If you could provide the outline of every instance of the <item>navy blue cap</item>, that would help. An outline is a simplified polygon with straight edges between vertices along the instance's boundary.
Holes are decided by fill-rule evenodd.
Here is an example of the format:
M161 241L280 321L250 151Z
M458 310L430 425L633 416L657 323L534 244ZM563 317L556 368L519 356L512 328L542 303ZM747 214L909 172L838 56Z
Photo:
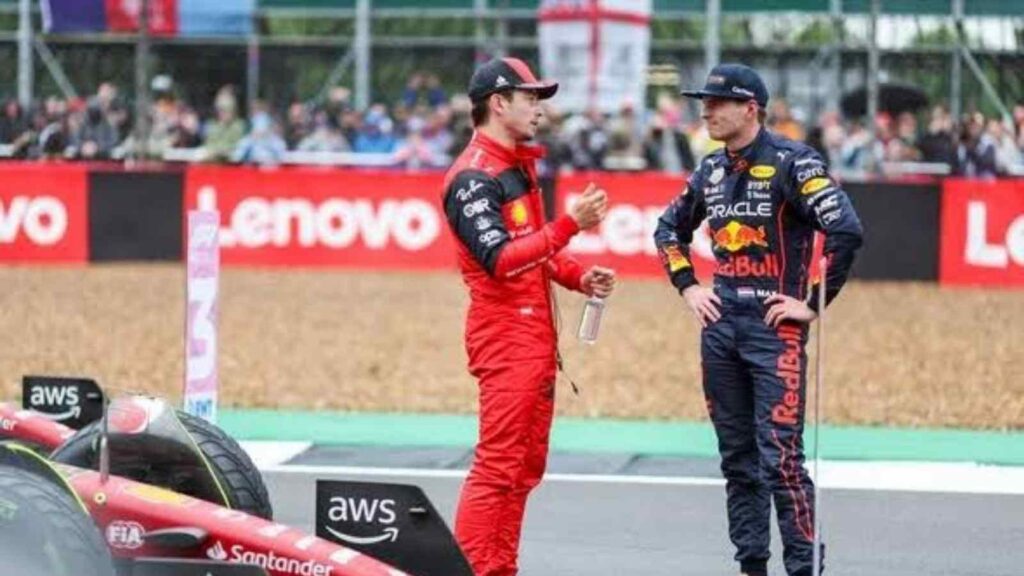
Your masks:
M708 75L704 88L700 90L685 90L680 93L688 97L700 99L707 97L715 97L739 100L755 100L761 108L766 107L769 97L767 87L758 73L751 68L742 64L727 63L715 66Z

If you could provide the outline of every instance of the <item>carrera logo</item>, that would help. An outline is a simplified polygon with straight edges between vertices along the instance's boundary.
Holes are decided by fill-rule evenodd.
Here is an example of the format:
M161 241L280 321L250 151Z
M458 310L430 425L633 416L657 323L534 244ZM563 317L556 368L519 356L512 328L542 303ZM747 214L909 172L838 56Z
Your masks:
M136 522L119 520L113 522L106 527L106 535L107 541L111 547L121 549L127 549L131 550L139 548L144 544L145 529L142 525Z
M322 247L340 249L361 245L374 250L385 249L393 245L406 251L420 251L437 241L441 229L440 218L436 210L427 202L418 198L374 200L367 198L329 198L320 202L298 197L267 198L250 196L241 199L224 217L220 235L222 247L262 248L267 247ZM218 194L214 186L203 186L198 192L198 206L204 210L217 210ZM487 199L481 199L464 207L469 218L487 209Z
M12 244L22 236L36 246L53 246L64 239L68 228L68 214L66 206L57 198L50 196L31 197L27 196L15 196L8 202L0 201L0 244Z
M749 173L752 177L760 179L766 179L770 178L776 174L776 168L769 165L755 165L749 171Z
M347 523L377 525L381 525L381 533L368 536L357 536L345 533L328 525L323 528L340 540L352 544L374 544L387 541L396 542L399 535L399 528L391 525L395 523L396 517L394 510L396 504L393 499L381 499L359 498L335 496L330 498L331 505L328 511L328 520L333 523Z
M231 546L230 552L225 550L222 542L218 541L206 550L207 557L213 560L238 564L246 564L255 565L275 573L281 573L299 576L330 576L334 568L320 563L314 560L308 560L304 561L276 554L272 551L258 552L248 550L239 544Z
M817 177L806 182L801 188L800 193L804 195L808 195L816 193L831 185L830 179L826 177Z

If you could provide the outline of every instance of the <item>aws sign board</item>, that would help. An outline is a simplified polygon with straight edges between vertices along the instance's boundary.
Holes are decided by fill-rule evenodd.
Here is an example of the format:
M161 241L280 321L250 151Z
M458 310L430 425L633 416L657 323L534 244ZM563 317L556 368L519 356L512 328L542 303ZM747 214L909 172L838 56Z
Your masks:
M87 378L76 378L52 376L24 376L22 382L23 408L33 410L45 417L75 429L79 429L90 422L97 420L102 416L103 404L103 394L95 381Z
M316 536L370 555L406 572L420 576L472 576L471 571L449 529L420 487L410 485L324 480L319 480L316 489Z

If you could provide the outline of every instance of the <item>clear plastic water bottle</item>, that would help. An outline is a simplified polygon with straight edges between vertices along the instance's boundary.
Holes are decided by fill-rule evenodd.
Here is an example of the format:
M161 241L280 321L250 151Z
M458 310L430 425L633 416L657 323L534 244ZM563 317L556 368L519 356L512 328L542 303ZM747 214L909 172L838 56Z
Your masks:
M586 344L592 345L596 342L598 335L602 316L605 308L605 304L603 299L595 296L590 296L586 300L579 326L577 336L579 340Z

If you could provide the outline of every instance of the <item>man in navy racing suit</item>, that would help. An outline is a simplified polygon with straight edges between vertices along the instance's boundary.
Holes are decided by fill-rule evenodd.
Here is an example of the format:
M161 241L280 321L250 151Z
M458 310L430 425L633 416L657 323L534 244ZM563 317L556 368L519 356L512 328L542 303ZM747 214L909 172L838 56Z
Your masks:
M807 325L817 317L818 286L808 289L815 230L825 234L827 304L840 292L862 240L862 228L853 206L818 154L808 146L774 135L762 126L769 93L757 72L741 64L722 64L711 70L704 89L682 93L701 100L710 137L724 142L726 147L707 156L692 174L683 193L672 202L659 220L654 241L670 279L702 326L701 348L704 393L718 440L722 471L726 481L729 530L741 572L749 576L765 576L769 554L770 503L774 497L787 572L792 576L811 576L814 532L813 485L805 469L802 436L805 409ZM695 229L707 219L717 265L712 288L697 283L688 251Z

